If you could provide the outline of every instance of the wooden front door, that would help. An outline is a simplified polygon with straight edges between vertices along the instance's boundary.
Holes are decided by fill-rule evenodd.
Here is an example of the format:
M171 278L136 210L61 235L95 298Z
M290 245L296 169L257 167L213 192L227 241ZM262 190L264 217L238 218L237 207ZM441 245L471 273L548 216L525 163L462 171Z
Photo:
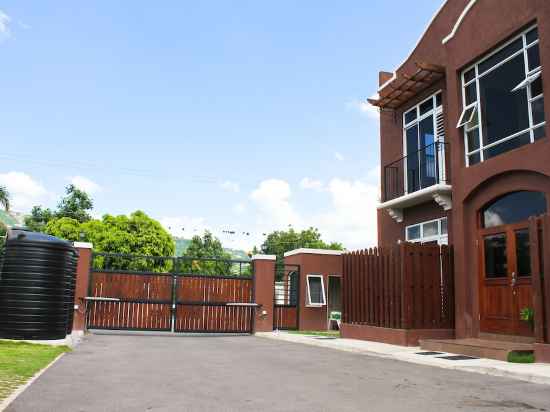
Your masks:
M533 333L528 323L520 319L520 312L523 308L532 307L531 267L530 258L528 222L517 223L517 224L498 226L479 230L480 260L480 328L481 332L511 335L532 336Z

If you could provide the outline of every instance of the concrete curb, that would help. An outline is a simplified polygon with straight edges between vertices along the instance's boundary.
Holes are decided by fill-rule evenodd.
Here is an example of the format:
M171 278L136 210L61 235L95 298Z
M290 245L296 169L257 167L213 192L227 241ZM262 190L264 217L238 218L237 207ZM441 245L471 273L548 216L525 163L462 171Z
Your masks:
M4 411L9 405L29 387L44 373L51 367L67 353L62 353L53 360L53 361L44 368L38 372L24 384L16 389L13 393L0 403L0 412Z
M440 368L514 379L539 384L550 385L550 364L515 364L488 359L480 359L460 361L450 361L433 357L429 357L417 354L421 349L417 347L404 347L374 342L346 339L324 340L305 335L298 335L281 332L265 332L256 334L256 336L266 338L321 347L370 356L401 361Z

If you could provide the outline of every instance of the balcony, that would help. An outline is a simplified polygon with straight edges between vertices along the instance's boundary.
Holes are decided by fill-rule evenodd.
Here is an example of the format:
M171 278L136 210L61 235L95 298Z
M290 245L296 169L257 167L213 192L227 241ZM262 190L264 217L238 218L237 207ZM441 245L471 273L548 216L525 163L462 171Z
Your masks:
M384 167L383 180L382 202L378 209L386 209L391 216L400 223L403 219L402 209L409 207L431 200L435 201L447 211L452 208L450 178L446 167L448 156L448 143L442 142L435 142Z

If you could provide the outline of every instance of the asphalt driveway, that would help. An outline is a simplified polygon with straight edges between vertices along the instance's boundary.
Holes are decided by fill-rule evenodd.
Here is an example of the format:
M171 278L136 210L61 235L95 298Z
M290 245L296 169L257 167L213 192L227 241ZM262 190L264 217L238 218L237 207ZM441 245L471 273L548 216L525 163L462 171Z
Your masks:
M421 411L550 411L550 387L500 378L417 365L328 349L249 336L233 337L189 337L90 335L75 351L66 355L45 373L8 408L8 412L149 411Z

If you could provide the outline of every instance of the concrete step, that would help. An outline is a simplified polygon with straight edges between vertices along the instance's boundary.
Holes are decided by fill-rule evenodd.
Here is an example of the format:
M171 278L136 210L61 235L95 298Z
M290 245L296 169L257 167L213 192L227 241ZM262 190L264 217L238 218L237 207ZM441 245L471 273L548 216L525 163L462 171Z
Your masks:
M513 351L528 352L533 352L534 348L533 344L528 343L504 341L499 341L492 339L485 339L470 338L466 339L446 340L420 340L420 346L423 351L429 351L444 352L480 358L484 358L505 361L507 361L509 353Z

